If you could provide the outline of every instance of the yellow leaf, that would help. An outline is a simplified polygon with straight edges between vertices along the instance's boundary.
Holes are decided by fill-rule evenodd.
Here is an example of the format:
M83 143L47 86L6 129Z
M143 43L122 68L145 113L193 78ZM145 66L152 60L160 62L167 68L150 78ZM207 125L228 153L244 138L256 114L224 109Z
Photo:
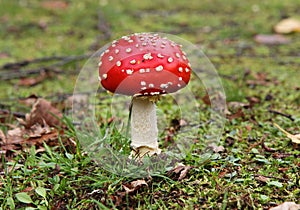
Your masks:
M300 134L298 134L294 135L288 132L279 126L278 124L274 123L275 126L281 131L285 134L286 134L287 137L291 139L293 143L295 143L300 144Z
M279 22L274 26L274 30L276 33L285 34L291 33L294 32L300 32L300 20L299 20L292 18L286 18L288 19L284 19Z

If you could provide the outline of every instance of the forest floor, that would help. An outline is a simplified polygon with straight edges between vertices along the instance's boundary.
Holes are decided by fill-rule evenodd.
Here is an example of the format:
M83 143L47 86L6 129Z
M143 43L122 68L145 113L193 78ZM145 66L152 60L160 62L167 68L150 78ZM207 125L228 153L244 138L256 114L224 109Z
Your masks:
M0 209L226 209L268 209L286 202L300 203L300 152L299 147L300 119L300 30L298 24L292 33L280 34L273 29L282 19L291 18L300 20L300 1L294 0L255 1L220 0L188 1L136 1L107 0L65 1L32 0L12 1L0 0L0 155ZM168 149L168 145L180 138L174 130L179 127L197 128L197 134L193 134L193 148L180 158L180 162L159 173L149 173L144 177L123 176L108 170L86 152L76 133L76 126L71 121L73 95L76 79L91 55L106 44L125 35L138 32L159 32L173 34L189 41L203 51L218 73L226 95L227 107L225 124L218 144L213 149L213 153L203 161L202 153L208 128L206 122L210 116L210 104L204 88L195 91L195 97L198 101L199 122L189 124L189 119L181 116L172 100L158 103L158 114L164 121L159 126L160 130L159 141L164 154ZM110 107L110 95L102 92L106 100L98 101L100 117L97 122L103 135L114 125L115 119L127 121L128 109L120 109L109 115L103 115L101 107ZM129 152L129 139L120 132L112 131L111 138L124 153ZM47 112L55 112L56 118Z

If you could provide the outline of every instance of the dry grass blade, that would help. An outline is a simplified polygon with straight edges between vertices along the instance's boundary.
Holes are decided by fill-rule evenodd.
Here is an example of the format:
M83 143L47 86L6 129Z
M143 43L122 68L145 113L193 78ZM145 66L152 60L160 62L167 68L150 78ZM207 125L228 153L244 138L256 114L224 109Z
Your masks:
M298 134L294 135L288 132L279 126L278 124L274 123L274 127L275 126L281 131L285 134L286 134L287 137L291 139L293 143L300 144L300 134Z

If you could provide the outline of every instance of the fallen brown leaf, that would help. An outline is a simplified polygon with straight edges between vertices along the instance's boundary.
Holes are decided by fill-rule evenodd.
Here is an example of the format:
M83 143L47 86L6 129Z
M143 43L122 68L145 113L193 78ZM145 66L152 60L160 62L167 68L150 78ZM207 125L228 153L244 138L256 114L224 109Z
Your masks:
M256 104L259 104L261 100L260 99L260 98L252 96L246 97L247 101L248 100L250 107L252 107Z
M6 139L5 143L6 145L13 144L17 144L21 145L24 144L28 144L33 145L37 143L41 143L45 140L49 140L51 136L52 137L57 138L59 134L57 130L56 129L52 129L46 124L42 125L38 124L35 124L29 128L19 127L17 127L11 130L8 130L7 134L5 138Z
M184 179L190 170L191 168L192 170L192 166L185 166L184 164L180 163L179 162L178 166L177 166L166 173L169 175L170 175L174 174L178 176L178 180L180 181L180 180Z
M2 130L0 128L0 140L2 140L3 142L6 138L6 137ZM0 141L0 142L1 142L2 141Z
M21 127L17 127L7 131L6 136L2 136L5 134L1 134L0 145L0 150L4 155L7 160L11 159L21 151L27 151L30 147L34 145L37 153L43 151L44 151L43 144L44 142L51 146L58 145L59 141L58 140L58 136L63 135L63 130L60 134L57 129L51 128L46 124L42 125L36 124L29 128Z
M218 178L222 178L227 174L228 170L225 168L219 173Z
M26 115L25 120L23 123L24 126L28 128L37 123L41 124L41 125L45 123L50 126L53 127L61 125L61 123L60 119L62 118L62 114L59 110L52 106L50 102L44 99L40 98L34 104L30 113Z
M288 19L284 19L277 23L274 27L274 31L277 33L283 34L287 34L295 32L300 32L300 20L293 18L286 18Z
M209 148L211 148L215 154L216 153L222 152L226 149L222 146L223 145L219 146L214 143L213 143L209 145Z
M282 35L278 34L257 34L259 35L255 35L254 40L258 43L260 44L271 45L286 44L290 42L290 39Z
M240 108L239 108L236 113L228 115L227 114L227 118L231 121L234 119L241 118L242 116L242 119L245 115L242 109Z
M137 181L133 181L126 185L124 184L122 185L124 189L127 194L132 193L141 188L143 185L148 186L148 185L145 180L135 180Z
M258 72L253 75L256 80L263 81L269 81L267 73L263 72Z
M179 181L185 178L188 173L192 167L190 166L186 166L180 173L180 175L178 179Z
M204 103L205 104L211 106L211 102L208 94L207 94L201 98Z
M269 210L299 210L300 208L300 204L296 204L295 202L285 202L275 207L270 208Z
M293 143L300 144L300 134L298 134L294 135L288 132L279 126L278 124L274 123L274 127L275 126L281 131L289 138L291 139Z
M236 101L232 101L227 103L229 109L231 110L232 109L243 108L247 108L251 105L250 104Z
M132 181L131 184L132 187L135 188L139 187L143 185L149 186L148 185L145 180L135 180L137 181Z
M23 139L24 129L19 127L17 127L11 130L8 130L6 140L6 144L16 144L21 143Z
M47 75L43 70L39 75L35 77L31 77L21 78L18 83L18 85L23 86L33 86L38 84L45 80L47 77Z
M1 129L0 132L0 153L3 154L6 160L12 160L16 155L22 151L28 151L29 148L34 145L37 153L43 151L44 151L43 142L50 146L55 146L59 144L58 140L59 136L63 136L64 131L53 127L60 125L60 118L62 117L62 113L57 109L52 106L51 103L44 99L38 98L35 102L30 113L25 115L25 119L16 118L20 121L21 126L6 124L8 130L5 134ZM71 139L63 138L64 144L69 147L73 150L76 146L76 142Z

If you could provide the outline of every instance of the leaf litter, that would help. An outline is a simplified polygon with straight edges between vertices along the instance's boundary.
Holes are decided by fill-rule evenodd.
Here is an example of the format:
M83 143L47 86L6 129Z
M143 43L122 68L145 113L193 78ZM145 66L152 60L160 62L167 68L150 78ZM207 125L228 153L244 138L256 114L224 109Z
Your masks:
M172 169L167 172L167 176L168 175L175 178L175 179L179 181L184 179L187 176L188 172L194 167L187 165L187 166L182 163L177 163L179 164Z
M148 187L148 186L147 182L143 179L139 179L141 180L136 180L131 182L128 184L122 184L122 185L124 189L126 194L132 193L137 191L139 189L144 186Z
M39 139L41 136L45 136L50 128L50 132L56 129L55 126L50 126L46 123L53 120L47 120L42 117L42 121L40 118L38 123L34 123L28 128L27 122L28 117L24 120L25 124L22 124L27 127L21 127L19 130L15 127L9 126L11 130L16 129L12 134L20 135L23 131L22 129L28 130L32 128L33 132L24 136L30 139L34 139L35 138ZM43 8L50 10L54 10L58 9L62 10L67 9L69 5L63 1L43 1ZM243 122L247 120L248 114L244 109L252 108L250 106L251 101L248 100L249 103L242 104L242 102L237 102L235 108L241 108L240 114L237 114L235 119L239 119L237 121L238 123L241 117ZM190 166L181 166L179 165L172 169L171 176L179 179L181 175L186 176L180 179L186 178L188 174L189 168ZM133 190L133 194L139 190L139 189L143 189L147 187L147 185L143 184L143 180L138 180L123 184L121 184L121 188L124 184L129 190ZM248 85L252 87L255 86L266 86L273 85L273 81L267 78L258 79L254 78L252 81L248 80L246 81ZM254 208L253 203L257 204L257 200L253 199L249 189L249 193L241 196L237 194L235 195L237 200L240 199L238 203L242 203L243 207L245 207L243 204L243 199L239 198L245 198L244 200L248 200L248 204L247 206L248 208L251 204ZM226 139L228 143L227 146L235 143L235 142L239 143L244 140L247 140L241 135L239 135L239 138L235 138L236 136L232 133L227 132L230 134ZM181 193L180 189L171 190L170 197L174 198L176 203L179 203L183 198L179 196ZM93 194L99 194L103 197L98 197L101 202L105 203L101 198L109 198L109 195L102 195L107 192L105 189L94 192L93 190ZM125 196L121 199L115 196L112 200L113 203L128 202L125 198ZM67 203L67 197L69 197L71 193L66 191L65 192L62 202ZM33 123L35 118L33 113L37 113L37 111L33 111L32 110L33 114L29 113L28 112L29 120L32 116L32 121ZM156 195L158 196L157 200L160 200L164 195L164 191L163 191ZM262 145L265 151L271 152L271 148L267 148L262 141ZM3 131L0 135L1 140L2 139L6 138L6 135ZM171 140L173 130L166 136ZM202 202L206 200L204 194L204 198L200 198L197 202ZM233 196L228 196L228 203L233 203L233 201L229 198ZM220 152L217 150L221 150L220 153L224 149L216 147L216 152ZM209 98L206 98L206 104L210 103ZM232 194L231 188L224 188L230 192ZM129 199L130 202L133 197L129 196L126 199ZM257 129L254 124L253 127L253 132ZM249 136L251 133L251 129L246 129L249 131ZM264 178L261 178L260 182L264 182ZM246 119L243 118L242 114L246 115ZM272 153L274 157L278 153ZM122 191L127 190L123 187ZM223 185L219 188L222 190ZM221 208L225 209L226 205ZM208 199L214 200L214 198L210 198ZM250 128L251 122L250 125L246 125ZM241 185L241 192L243 190ZM34 81L31 83L34 85ZM36 104L36 101L32 102ZM212 206L206 206L207 208ZM227 208L231 208L228 205ZM255 168L250 171L257 169ZM233 120L233 124L234 122L236 120ZM266 204L269 206L270 204ZM78 193L79 196L79 190ZM255 99L254 102L255 104ZM227 147L226 149L227 152Z
M37 123L41 125L45 123L50 126L54 127L56 126L60 126L61 124L62 113L56 108L52 106L50 102L42 98L39 98L33 105L31 112L26 114L25 119L26 120L20 119L19 122L27 128L28 128Z
M25 151L32 146L36 146L38 151L43 151L43 143L46 143L51 146L58 145L58 137L63 134L63 130L57 126L62 126L61 120L63 115L59 110L52 106L50 102L42 98L38 98L33 105L31 111L25 115L25 119L17 118L19 122L19 125L10 125L7 127L11 128L7 130L6 134L0 129L0 153L4 154L7 159L9 160L15 156L18 152Z

